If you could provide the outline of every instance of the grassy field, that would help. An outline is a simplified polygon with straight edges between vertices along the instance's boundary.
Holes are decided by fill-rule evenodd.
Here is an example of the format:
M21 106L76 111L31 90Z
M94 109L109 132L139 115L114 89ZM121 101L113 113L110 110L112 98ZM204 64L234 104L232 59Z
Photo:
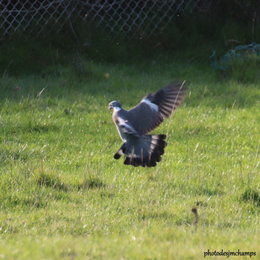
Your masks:
M1 56L0 63L8 60L0 78L0 244L0 259L203 259L205 251L252 251L258 254L251 259L260 259L259 219L260 199L259 152L259 93L260 81L252 75L260 73L246 68L233 74L219 75L210 66L207 60L192 59L187 52L182 59L179 55L153 57L134 62L104 62L92 60L76 54L67 63L59 63L58 51L51 53L51 58L46 56L46 65L41 67L42 57L34 56L36 61L19 61L19 48L17 54L16 67L12 67L14 63L8 56ZM107 107L109 101L119 99L125 108L133 106L145 95L162 87L174 79L186 80L189 88L189 94L175 115L159 127L155 132L168 134L166 153L156 168L136 168L123 165L123 160L113 160L113 154L122 144L111 119L111 114ZM198 208L199 222L194 225L193 207ZM249 255L236 259L250 259ZM249 75L243 82L244 74Z

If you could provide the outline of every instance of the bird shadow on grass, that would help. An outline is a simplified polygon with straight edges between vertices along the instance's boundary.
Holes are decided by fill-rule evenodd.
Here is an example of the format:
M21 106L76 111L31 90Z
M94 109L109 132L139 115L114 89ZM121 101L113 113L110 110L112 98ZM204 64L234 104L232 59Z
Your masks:
M258 207L260 207L260 193L256 190L249 188L248 188L241 194L241 198L240 196L241 201L251 203L257 206Z
M42 172L35 176L35 182L36 182L38 186L45 187L49 187L58 190L66 192L72 189L82 190L86 190L99 189L107 187L107 185L100 179L96 177L94 177L84 178L80 183L73 185L69 185L64 183L59 177L52 174Z
M80 183L76 185L77 189L80 190L85 190L98 189L105 188L106 186L106 185L103 181L98 178L94 178L90 177L92 178L85 179Z
M58 176L56 176L41 172L35 178L35 182L36 182L38 186L43 187L49 187L57 190L64 191L68 191L68 186L63 182L62 182Z

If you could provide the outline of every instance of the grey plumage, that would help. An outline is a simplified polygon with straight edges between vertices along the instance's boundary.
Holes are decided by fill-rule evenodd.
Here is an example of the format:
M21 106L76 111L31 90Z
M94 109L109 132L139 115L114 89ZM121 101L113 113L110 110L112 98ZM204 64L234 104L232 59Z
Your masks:
M128 111L123 109L118 101L113 101L109 103L109 108L113 110L112 118L124 143L113 157L118 160L124 153L125 159L124 164L136 166L151 167L156 166L157 162L161 161L161 157L164 153L164 149L167 144L165 141L166 135L146 135L158 126L175 111L177 107L181 104L186 92L185 82L180 83L178 82L173 82L153 94L150 94L143 98L138 105Z

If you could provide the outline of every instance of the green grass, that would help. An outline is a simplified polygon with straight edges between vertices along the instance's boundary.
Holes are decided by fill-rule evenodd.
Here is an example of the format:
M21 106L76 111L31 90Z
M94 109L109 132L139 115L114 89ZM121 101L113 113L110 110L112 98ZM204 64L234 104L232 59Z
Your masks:
M259 81L250 77L243 81L233 75L219 75L211 69L210 65L197 59L183 58L179 55L169 57L161 56L134 62L114 63L98 62L79 56L64 63L46 61L44 67L37 62L37 70L31 70L32 65L23 64L31 69L14 72L7 66L0 79L0 228L0 259L201 259L207 250L256 251L259 260L259 208L260 204L259 149ZM113 155L122 143L112 122L110 112L107 108L108 102L115 99L120 100L125 108L133 106L146 94L166 85L173 79L186 80L189 86L189 93L183 105L174 116L161 125L155 132L168 134L168 145L163 159L156 168L147 169L124 166L122 160L113 160ZM199 223L194 225L193 207L197 207L199 214Z

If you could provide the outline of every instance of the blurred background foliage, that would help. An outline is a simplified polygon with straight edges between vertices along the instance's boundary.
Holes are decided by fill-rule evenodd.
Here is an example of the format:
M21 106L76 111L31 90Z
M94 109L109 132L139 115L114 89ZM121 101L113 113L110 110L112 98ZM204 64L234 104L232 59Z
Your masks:
M0 42L1 52L5 55L0 55L0 69L3 75L7 73L16 74L27 72L38 72L47 67L61 64L72 63L80 64L81 57L104 62L134 62L164 55L170 59L187 59L188 63L198 59L203 63L210 64L209 57L214 49L219 56L223 55L229 50L238 45L248 44L252 42L260 42L260 8L259 1L255 0L232 0L228 1L220 0L216 1L208 0L202 0L198 2L196 7L192 12L188 9L176 16L163 30L149 37L140 37L129 39L117 32L114 35L103 28L99 27L92 21L84 21L72 17L70 22L66 23L58 33L54 33L48 30L48 26L41 34L37 35L19 31L12 35L3 37ZM49 23L53 31L57 25ZM145 30L150 30L148 25ZM259 62L253 61L254 64Z

